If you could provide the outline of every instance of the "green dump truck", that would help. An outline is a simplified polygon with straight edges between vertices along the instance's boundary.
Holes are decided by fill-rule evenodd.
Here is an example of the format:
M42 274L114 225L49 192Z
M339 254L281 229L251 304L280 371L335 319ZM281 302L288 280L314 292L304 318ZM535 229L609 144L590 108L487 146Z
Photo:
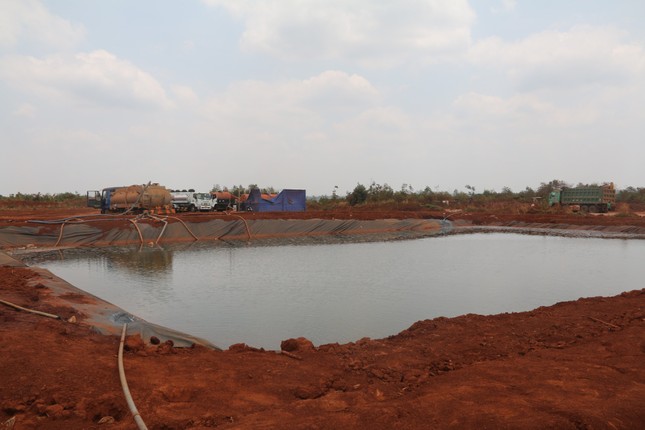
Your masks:
M614 209L616 200L616 194L613 183L606 185L556 189L550 193L548 201L549 206L576 206L582 211L591 213L598 212L604 213Z

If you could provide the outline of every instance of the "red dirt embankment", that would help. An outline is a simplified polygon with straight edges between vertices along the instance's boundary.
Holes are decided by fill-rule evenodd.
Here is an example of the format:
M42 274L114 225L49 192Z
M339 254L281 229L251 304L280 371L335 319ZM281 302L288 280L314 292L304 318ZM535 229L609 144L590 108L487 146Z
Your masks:
M430 218L441 219L447 216L451 220L464 220L476 225L496 225L520 222L554 224L616 226L629 226L645 227L645 212L633 212L601 214L588 214L559 211L539 211L524 208L518 212L513 213L483 208L475 211L466 209L448 209L442 211L413 208L405 210L378 208L345 207L332 210L321 210L285 213L266 213L236 212L229 215L223 212L211 213L180 213L172 215L188 221L196 221L214 219L237 219L241 216L247 219L350 219L367 220L390 219L425 219ZM88 208L37 208L33 209L0 209L0 226L28 224L27 220L54 220L77 216L90 216L100 214L96 209Z
M645 291L638 285L624 285L625 290L636 290L610 298L587 298L521 313L486 316L470 315L421 321L399 334L380 340L365 339L342 345L325 345L315 348L304 339L283 342L287 355L238 345L221 352L203 348L179 349L166 344L146 347L140 339L128 337L124 360L129 386L140 414L150 429L242 428L342 429L499 428L641 429L645 419ZM77 323L54 320L0 306L0 382L0 429L136 428L119 384L117 365L118 338L95 334L76 310L58 303L29 268L0 267L0 298L22 306L61 315L65 319L75 315ZM621 218L586 216L584 224L590 226L592 219Z

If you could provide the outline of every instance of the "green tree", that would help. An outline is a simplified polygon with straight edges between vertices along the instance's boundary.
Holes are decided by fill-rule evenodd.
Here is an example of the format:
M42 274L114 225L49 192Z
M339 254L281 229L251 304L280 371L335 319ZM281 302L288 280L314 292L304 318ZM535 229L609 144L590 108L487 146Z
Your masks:
M247 192L245 187L241 185L234 185L233 187L229 189L229 192L232 194L236 196L239 196L246 193Z
M556 189L560 189L564 187L569 187L564 181L555 179L547 183L541 183L536 192L536 195L540 197L546 198L552 191Z
M355 205L364 203L367 200L368 194L366 187L359 182L352 192L347 195L347 200L351 206L355 206Z
M367 190L367 200L371 202L380 202L392 199L394 195L393 189L386 183L383 185L378 184L373 181L372 182Z

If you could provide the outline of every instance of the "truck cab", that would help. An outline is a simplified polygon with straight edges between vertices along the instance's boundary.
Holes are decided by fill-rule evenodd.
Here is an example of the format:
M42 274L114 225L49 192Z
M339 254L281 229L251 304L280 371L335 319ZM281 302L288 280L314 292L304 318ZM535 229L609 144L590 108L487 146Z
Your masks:
M195 203L197 210L202 211L213 211L215 208L216 199L215 201L210 193L195 193L194 195Z
M95 190L91 190L87 191L86 195L87 207L91 207L93 208L100 209L103 214L107 213L110 207L111 199L112 192L119 187L108 187L110 188L105 188L101 191Z
M548 198L548 204L550 207L561 203L561 190L557 189L552 191L551 191Z

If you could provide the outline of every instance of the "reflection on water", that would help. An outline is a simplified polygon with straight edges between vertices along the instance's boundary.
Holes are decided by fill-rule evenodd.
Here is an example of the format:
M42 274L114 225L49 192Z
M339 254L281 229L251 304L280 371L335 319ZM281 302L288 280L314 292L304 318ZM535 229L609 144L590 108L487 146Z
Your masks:
M118 270L122 270L134 275L151 277L166 276L172 271L172 261L173 251L167 252L161 249L149 249L143 248L141 249L129 249L124 252L118 252L106 254L104 260L109 271Z
M43 253L35 254L22 259L31 265L39 264L50 261L84 262L98 263L104 266L107 271L123 271L138 276L155 278L169 274L172 270L172 263L173 251L157 247L113 247L111 248L84 248L64 249Z
M167 273L172 270L172 252L161 252L154 250L148 251L142 250L140 251L131 251L127 253L118 255L118 257L111 260L114 265L137 274L139 271L150 274Z
M353 341L366 336L376 338L395 334L421 319L472 313L486 314L527 310L561 301L596 295L612 295L638 287L643 275L642 262L645 255L645 242L639 241L564 238L502 234L478 234L423 239L399 242L328 245L275 246L230 246L226 244L195 244L167 247L119 248L84 250L69 250L33 258L29 263L44 266L68 281L147 320L205 338L222 347L241 342L277 350L282 339L305 336L317 344Z

